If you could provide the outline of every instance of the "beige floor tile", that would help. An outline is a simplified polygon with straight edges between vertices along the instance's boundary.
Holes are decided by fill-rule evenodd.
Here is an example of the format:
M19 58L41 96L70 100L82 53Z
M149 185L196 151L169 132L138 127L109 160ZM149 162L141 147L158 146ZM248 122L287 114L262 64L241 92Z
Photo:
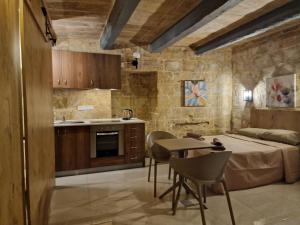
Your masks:
M201 224L201 218L198 205L187 208L179 203L176 216L171 216L171 195L167 196L162 200L153 197L153 180L148 184L147 179L148 168L135 169L108 172L91 174L78 177L61 178L57 179L57 187L52 200L50 225L91 225L93 224L116 225L188 225ZM230 192L237 225L300 225L300 182L293 184L287 184L281 183L245 190ZM231 222L225 196L219 195L208 196L207 203L208 208L205 212L207 221L207 225L230 225ZM171 185L172 181L167 179L168 165L161 165L158 169L158 193L161 193ZM180 199L189 198L183 191Z

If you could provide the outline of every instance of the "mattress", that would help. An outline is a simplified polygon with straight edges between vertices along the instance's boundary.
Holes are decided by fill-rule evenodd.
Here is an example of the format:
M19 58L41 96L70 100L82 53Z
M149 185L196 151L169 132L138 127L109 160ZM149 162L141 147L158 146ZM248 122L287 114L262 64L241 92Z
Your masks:
M300 152L299 147L276 142L262 140L235 134L224 134L226 135L208 136L205 137L205 141L210 143L213 138L218 138L223 144L228 151L232 151L232 155L225 170L225 178L229 190L238 190L256 187L269 184L283 180L287 183L292 183L298 180L300 176ZM189 157L193 157L205 154L207 154L207 151L199 150L189 151ZM214 192L222 193L223 191L220 185L215 185L213 188Z

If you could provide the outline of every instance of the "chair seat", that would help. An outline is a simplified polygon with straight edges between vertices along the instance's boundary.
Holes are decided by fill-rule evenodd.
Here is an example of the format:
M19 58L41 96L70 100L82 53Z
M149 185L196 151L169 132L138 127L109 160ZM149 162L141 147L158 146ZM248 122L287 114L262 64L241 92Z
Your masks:
M208 185L217 183L221 183L223 180L223 176L221 179L217 180L213 179L214 180L202 179L202 180L194 178L194 177L189 174L184 172L180 172L180 170L178 171L179 170L175 171L180 175L183 176L196 184L203 185Z

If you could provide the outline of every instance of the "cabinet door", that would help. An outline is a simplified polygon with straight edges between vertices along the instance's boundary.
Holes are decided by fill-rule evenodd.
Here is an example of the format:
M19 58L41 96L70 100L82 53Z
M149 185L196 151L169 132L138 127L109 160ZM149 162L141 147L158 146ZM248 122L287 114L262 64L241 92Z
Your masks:
M90 127L86 126L87 127L76 127L76 169L82 169L89 168L90 166Z
M61 51L62 57L61 63L62 65L62 87L65 88L78 88L78 77L82 76L83 71L82 60L82 55L81 53L65 51Z
M65 127L61 128L56 128L56 137L55 141L56 151L55 150L56 156L55 155L56 161L56 170L58 171L73 170L76 168L76 154L75 156L76 150L75 152L76 146L76 137L73 132L69 129Z
M121 89L121 57L118 55L108 55L92 53L87 53L64 51L59 51L53 50L53 87L56 88L88 89L92 88L109 89Z
M86 54L85 59L85 70L87 83L87 87L85 88L100 88L100 78L102 70L101 67L102 63L103 55L99 54Z
M52 53L52 61L53 67L52 65L53 82L53 87L56 88L61 88L62 86L62 64L61 51L53 50Z
M126 162L129 163L134 163L143 162L144 164L145 152L145 128L144 124L140 123L141 124L129 124L125 126L125 154Z
M100 77L100 88L103 89L120 89L121 87L121 56L117 55L102 55L102 58L99 70L101 74Z
M89 168L90 152L90 132L89 127L65 127L61 128L55 128L56 135L55 142L56 151L55 149L56 157L55 155L56 163L56 171L60 171L80 169Z

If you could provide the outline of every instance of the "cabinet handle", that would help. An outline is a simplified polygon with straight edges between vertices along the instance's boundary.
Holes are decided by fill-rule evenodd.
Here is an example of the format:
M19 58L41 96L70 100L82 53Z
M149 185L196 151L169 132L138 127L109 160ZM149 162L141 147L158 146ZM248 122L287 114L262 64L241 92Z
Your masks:
M90 82L91 87L92 86L94 86L94 81L92 79Z
M59 86L61 83L59 78L57 82Z
M65 85L67 85L67 78L65 81Z
M132 157L129 159L133 160L137 160L138 159L137 155L136 157Z

